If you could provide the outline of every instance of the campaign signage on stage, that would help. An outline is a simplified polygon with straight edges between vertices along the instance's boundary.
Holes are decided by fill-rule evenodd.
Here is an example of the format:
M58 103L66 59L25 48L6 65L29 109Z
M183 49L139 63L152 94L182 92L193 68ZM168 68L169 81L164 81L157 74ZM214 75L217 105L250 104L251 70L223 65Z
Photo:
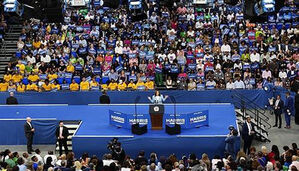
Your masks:
M138 123L141 125L139 126L148 125L148 129L150 125L149 123L150 121L150 116L147 114L137 114L137 123ZM131 114L127 115L127 121L125 125L125 128L127 128L131 129L131 125L135 124L136 123L136 119L135 114Z
M171 126L175 124L176 123L180 125L181 125L182 128L187 128L186 124L188 119L186 114L176 114L176 118L174 114L164 114L163 121L164 125L163 123L163 127L165 127L165 125Z
M186 124L187 126L187 128L191 128L204 126L208 126L209 124L209 114L208 110L203 110L205 111L199 111L188 114L187 113L188 122L190 123Z
M127 122L127 114L123 114L125 113L115 111L109 110L110 118L109 116L110 120L110 125L113 125L119 127L125 127Z

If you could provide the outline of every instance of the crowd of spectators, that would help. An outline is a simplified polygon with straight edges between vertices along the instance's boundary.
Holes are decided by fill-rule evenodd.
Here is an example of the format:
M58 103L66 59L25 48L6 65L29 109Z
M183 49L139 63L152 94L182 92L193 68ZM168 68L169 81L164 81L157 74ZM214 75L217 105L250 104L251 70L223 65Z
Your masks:
M289 88L298 77L298 45L299 25L296 24L298 20L298 11L292 1L285 1L285 11L278 13L264 23L252 23L245 19L242 10L234 10L226 4L215 1L211 8L203 8L192 6L188 3L175 2L171 8L164 7L153 1L146 1L148 11L146 11L147 19L140 21L133 21L126 5L122 5L116 9L91 5L90 9L69 9L65 11L63 23L47 23L34 19L25 21L20 35L14 60L8 64L4 78L0 85L0 91L23 91L92 90L104 89L109 90L145 90L157 87L165 87L169 89L201 90L208 89L261 89L265 83L280 87Z
M125 150L121 148L120 142L117 151L105 154L101 157L97 156L90 156L85 152L81 157L75 156L73 152L70 152L57 157L52 151L49 151L47 155L42 156L40 150L36 149L34 155L30 156L26 153L21 154L7 150L1 152L0 159L0 170L5 171L119 171L136 171L185 171L189 170L193 171L224 170L265 170L269 171L273 170L278 171L299 171L299 150L296 143L292 143L291 147L284 146L282 152L275 144L269 151L264 145L259 151L255 147L251 147L249 156L242 151L239 151L234 159L231 155L223 157L216 155L212 158L205 153L200 155L192 153L188 156L184 156L180 159L174 154L167 157L165 156L159 156L155 153L147 154L142 150L135 158L126 155Z

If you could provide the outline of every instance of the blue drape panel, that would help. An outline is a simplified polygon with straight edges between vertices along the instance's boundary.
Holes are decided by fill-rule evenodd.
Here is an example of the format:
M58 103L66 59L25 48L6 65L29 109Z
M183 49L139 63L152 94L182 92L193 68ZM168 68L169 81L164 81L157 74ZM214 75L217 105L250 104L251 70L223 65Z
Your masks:
M25 145L27 141L24 132L24 125L26 121L24 120L0 120L0 144L3 145ZM33 120L32 123L35 129L35 133L33 141L33 144L55 144L56 140L55 133L57 124L58 124L57 120Z

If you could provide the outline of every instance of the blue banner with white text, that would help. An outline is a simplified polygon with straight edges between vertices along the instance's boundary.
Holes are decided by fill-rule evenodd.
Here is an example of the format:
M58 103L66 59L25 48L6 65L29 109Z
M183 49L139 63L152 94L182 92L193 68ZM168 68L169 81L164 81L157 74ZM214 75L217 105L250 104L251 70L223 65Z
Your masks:
M127 118L127 114L123 114L125 113L115 111L109 110L110 118L109 116L110 120L110 125L113 125L119 127L125 127L126 122Z
M197 128L203 126L208 126L209 124L209 111L207 110L202 111L194 112L186 115L188 115L188 121L187 128L195 128L195 127Z

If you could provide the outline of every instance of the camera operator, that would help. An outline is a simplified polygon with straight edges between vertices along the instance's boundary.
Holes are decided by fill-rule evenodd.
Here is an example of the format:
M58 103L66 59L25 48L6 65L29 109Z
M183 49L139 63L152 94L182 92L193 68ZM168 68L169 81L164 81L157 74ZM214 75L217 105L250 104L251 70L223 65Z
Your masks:
M225 153L228 157L228 155L232 155L233 159L235 159L235 153L236 155L235 148L235 143L237 139L238 131L232 126L230 126L229 129L230 133L227 136L225 140Z
M117 141L119 140L116 138L115 138L109 143L108 144L107 148L111 151L112 157L113 159L118 161L120 165L122 165L125 159L126 154L125 153L125 152L121 146L121 143Z

